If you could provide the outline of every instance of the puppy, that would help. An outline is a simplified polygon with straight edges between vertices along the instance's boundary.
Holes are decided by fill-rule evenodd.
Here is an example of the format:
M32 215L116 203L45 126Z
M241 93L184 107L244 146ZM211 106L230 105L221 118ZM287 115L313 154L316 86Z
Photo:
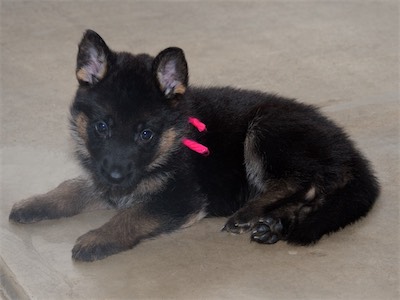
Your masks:
M324 235L336 231L366 215L373 205L379 193L379 186L367 161L354 146L342 129L325 117L314 107L274 95L228 87L218 88L201 88L188 86L188 67L183 51L173 47L165 49L155 57L145 54L133 55L129 53L112 51L97 33L87 29L80 43L77 58L76 76L79 84L71 109L71 130L76 146L76 156L88 175L66 181L46 194L32 197L14 205L9 217L12 222L27 223L70 216L96 209L116 209L117 213L106 224L79 237L72 251L72 258L81 261L94 261L132 248L142 240L189 226L206 216L230 216L223 230L233 233L250 232L251 240L264 244L272 244L282 240L295 244L305 245L316 242Z

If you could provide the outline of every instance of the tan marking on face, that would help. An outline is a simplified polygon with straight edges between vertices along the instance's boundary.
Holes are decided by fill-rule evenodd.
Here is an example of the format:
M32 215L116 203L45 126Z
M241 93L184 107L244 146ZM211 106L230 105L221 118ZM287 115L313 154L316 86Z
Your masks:
M174 151L175 151L178 145L177 142L177 138L178 134L174 128L170 128L162 134L160 141L158 150L153 161L147 166L147 170L150 171L158 167L163 165Z
M79 135L86 143L87 140L87 132L88 118L85 114L81 113L80 112L76 119L76 128Z
M88 139L87 134L87 130L88 120L87 116L82 113L79 113L73 121L73 123L71 133L73 138L75 142L75 152L79 154L79 156L86 157L90 157L90 155L86 146L87 140Z

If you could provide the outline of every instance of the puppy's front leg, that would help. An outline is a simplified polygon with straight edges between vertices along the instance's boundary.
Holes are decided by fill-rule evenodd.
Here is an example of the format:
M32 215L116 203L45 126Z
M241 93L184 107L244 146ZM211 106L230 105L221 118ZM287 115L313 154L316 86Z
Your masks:
M69 217L75 215L84 211L109 208L109 204L101 199L101 194L97 192L89 180L81 177L65 181L56 188L45 194L41 195L37 195L21 201L14 205L9 216L9 220L18 223L32 223L47 219L55 219L63 217Z
M72 251L72 258L78 261L92 261L102 259L106 257L132 248L142 240L151 237L164 233L170 232L179 228L186 227L198 220L202 218L205 214L202 210L194 211L182 207L186 204L180 206L178 212L172 204L170 211L163 203L159 204L164 208L157 207L157 203L141 203L120 211L108 222L99 228L88 232L77 239L76 243Z

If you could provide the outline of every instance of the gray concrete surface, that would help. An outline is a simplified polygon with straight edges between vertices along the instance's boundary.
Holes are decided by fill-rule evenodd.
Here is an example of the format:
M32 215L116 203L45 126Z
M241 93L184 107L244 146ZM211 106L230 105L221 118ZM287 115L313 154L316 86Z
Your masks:
M0 263L2 294L13 299L281 299L399 299L399 1L267 1L249 2L201 1L197 2L69 1L1 1L1 140ZM8 224L8 213L13 203L30 195L47 191L63 180L77 175L80 171L72 158L67 122L68 108L76 86L74 72L77 43L86 27L97 30L114 50L156 53L167 46L176 45L185 49L189 64L192 84L211 85L229 85L275 92L320 106L325 113L344 126L374 165L383 187L382 194L376 206L367 218L311 247L294 247L283 243L267 246L250 243L248 236L232 236L219 231L225 219L207 219L192 227L154 240L144 242L132 250L95 263L73 263L70 252L76 238L87 231L104 223L113 212L96 212L56 221L49 221L27 226Z

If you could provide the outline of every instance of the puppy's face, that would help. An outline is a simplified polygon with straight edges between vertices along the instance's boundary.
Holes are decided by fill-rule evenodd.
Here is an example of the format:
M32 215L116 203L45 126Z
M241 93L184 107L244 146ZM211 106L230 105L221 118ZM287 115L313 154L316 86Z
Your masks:
M71 108L71 124L73 135L77 145L76 152L83 166L90 171L94 179L104 186L120 187L126 189L130 187L134 188L143 178L164 167L181 145L181 140L187 118L181 113L182 100L187 84L187 67L183 52L177 48L169 48L163 51L154 59L147 55L133 55L126 53L117 53L110 50L101 38L94 31L87 31L79 46L76 74L79 84L74 103Z

